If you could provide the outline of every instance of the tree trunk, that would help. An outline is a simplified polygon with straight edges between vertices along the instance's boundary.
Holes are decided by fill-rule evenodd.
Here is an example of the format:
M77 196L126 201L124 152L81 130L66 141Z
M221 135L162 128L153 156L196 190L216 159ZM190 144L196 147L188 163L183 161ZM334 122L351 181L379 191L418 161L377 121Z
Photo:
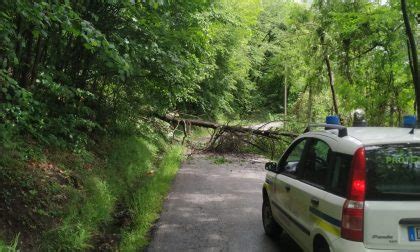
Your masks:
M337 101L334 84L334 75L331 67L331 63L328 55L325 56L325 61L327 68L329 81L332 97L333 103L333 107L335 115L339 115Z
M259 136L261 136L273 139L280 139L283 137L287 137L294 138L299 135L291 132L280 132L267 130L255 129L251 127L235 126L223 125L212 122L205 121L192 119L186 119L174 117L167 115L163 116L155 114L153 116L169 123L177 125L188 125L201 127L214 129L218 129L222 130L226 132L243 133L247 133Z
M313 97L312 91L312 87L309 83L309 87L308 102L308 107L307 114L308 122L306 123L310 124L312 121L312 102L313 98L312 95Z
M329 84L330 86L333 103L333 109L335 114L339 116L338 109L337 100L334 85L334 76L328 52L325 43L325 34L323 29L319 29L318 33L320 37L320 41L323 55L325 64L326 64L328 74Z
M409 60L410 62L413 81L415 91L416 101L415 99L416 107L417 118L420 118L420 76L418 59L417 54L417 50L413 33L411 27L408 15L407 9L406 0L401 0L401 8L403 16L406 34L407 35L409 51Z
M395 108L395 104L394 100L391 100L389 108L390 108L389 126L392 127L394 127L394 120Z
M354 83L351 75L350 66L351 62L350 57L350 50L351 40L349 39L344 39L343 41L343 45L345 53L344 60L344 72L350 84L352 84Z
M22 57L22 61L19 63L23 66L21 66L20 81L21 85L25 88L28 88L30 83L31 74L32 60L32 53L33 49L34 39L32 31L33 26L32 28L28 28L24 33L24 38L26 42L26 49L23 56Z
M287 106L288 102L287 104L288 99L287 80L287 71L285 71L284 88L284 127L286 126L287 116Z
M19 61L20 63L21 57L21 45L22 41L19 38L19 36L21 32L21 21L22 23L21 17L19 14L16 19L16 28L15 32L16 36L15 49L15 54ZM20 67L13 64L13 71L12 75L13 79L18 80L20 71Z
M32 65L30 73L29 86L32 87L35 83L35 81L38 75L38 67L41 60L41 57L43 53L44 45L44 41L40 35L37 40L36 48L36 52L34 61Z

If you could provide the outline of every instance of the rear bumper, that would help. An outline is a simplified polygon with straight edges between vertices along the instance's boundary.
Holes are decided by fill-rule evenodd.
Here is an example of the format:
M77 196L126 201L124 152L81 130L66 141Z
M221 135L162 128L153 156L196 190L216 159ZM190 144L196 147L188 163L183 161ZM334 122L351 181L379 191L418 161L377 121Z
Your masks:
M367 250L362 242L356 242L343 239L337 239L331 244L331 248L333 252L366 252L370 250Z
M331 246L332 252L412 252L419 251L419 249L415 250L399 249L400 250L388 249L370 249L366 248L362 242L356 242L343 239L338 239L332 243Z

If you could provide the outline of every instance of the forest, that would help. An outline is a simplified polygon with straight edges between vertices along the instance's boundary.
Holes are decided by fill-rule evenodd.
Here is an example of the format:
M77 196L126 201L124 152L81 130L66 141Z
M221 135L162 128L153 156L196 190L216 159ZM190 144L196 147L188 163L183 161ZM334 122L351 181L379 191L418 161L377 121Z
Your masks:
M364 109L369 126L400 126L404 115L420 115L420 72L418 58L420 39L420 2L416 0L198 0L88 0L82 1L2 0L0 6L0 250L86 250L98 248L134 251L147 245L149 229L158 216L162 201L181 161L185 147L171 140L171 128L157 118L169 114L227 124L242 124L280 120L288 123L283 130L299 134L307 123L323 121L326 115L339 115L345 125L351 125L355 109Z

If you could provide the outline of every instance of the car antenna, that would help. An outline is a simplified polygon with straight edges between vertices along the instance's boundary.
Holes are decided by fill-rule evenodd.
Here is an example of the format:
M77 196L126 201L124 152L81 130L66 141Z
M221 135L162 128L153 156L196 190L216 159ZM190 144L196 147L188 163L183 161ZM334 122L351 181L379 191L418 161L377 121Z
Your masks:
M414 134L415 127L413 127L409 133L410 134Z

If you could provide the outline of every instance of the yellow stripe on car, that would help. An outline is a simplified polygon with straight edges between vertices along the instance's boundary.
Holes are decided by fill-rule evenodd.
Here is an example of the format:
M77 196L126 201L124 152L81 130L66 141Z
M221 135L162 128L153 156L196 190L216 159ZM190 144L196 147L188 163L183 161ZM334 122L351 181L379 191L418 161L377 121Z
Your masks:
M314 221L314 223L324 230L336 236L340 236L341 232L340 228L339 228L334 225L333 225L319 217L313 214L311 214L311 217Z

